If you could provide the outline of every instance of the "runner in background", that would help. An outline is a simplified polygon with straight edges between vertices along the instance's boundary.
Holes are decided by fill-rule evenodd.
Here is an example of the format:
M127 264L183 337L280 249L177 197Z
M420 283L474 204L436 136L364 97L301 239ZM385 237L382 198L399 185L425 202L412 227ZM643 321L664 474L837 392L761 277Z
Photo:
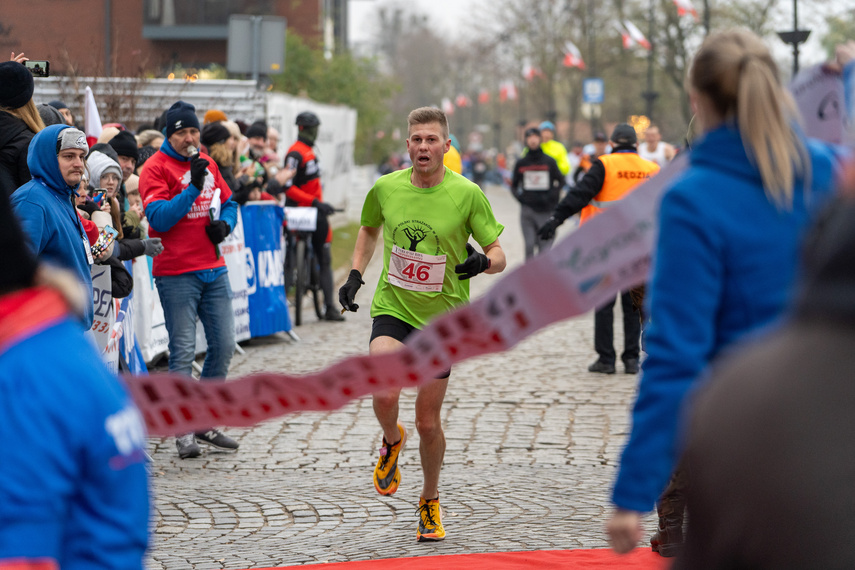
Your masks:
M469 279L483 272L493 274L504 270L507 261L497 238L504 229L496 220L489 202L479 187L443 166L443 157L450 147L447 119L443 111L425 106L409 113L407 148L414 167L382 176L368 193L364 205L349 278L339 292L340 301L345 310L356 311L355 296L363 282L362 277L382 234L384 245L383 270L372 302L371 315L374 319L369 349L371 354L388 353L399 349L409 334L425 325L433 317L469 301ZM418 512L420 516L417 539L433 541L445 539L439 502L439 477L445 450L445 437L442 429L441 410L451 370L419 388L416 400L416 427L419 433L421 462L424 478ZM373 477L376 490L382 495L391 495L397 490L401 479L398 460L407 438L407 431L398 418L400 388L373 395L374 412L383 430L383 444ZM471 234L485 252L479 253L468 241Z
M663 167L672 160L676 153L674 147L668 143L661 140L661 136L659 129L656 125L651 124L644 133L644 142L639 145L638 150L638 154L643 158L651 161Z

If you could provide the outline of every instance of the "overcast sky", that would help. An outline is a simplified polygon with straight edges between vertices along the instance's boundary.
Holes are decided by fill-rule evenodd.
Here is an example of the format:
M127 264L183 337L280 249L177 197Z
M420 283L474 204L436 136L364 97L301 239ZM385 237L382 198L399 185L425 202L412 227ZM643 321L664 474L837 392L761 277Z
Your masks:
M470 24L474 17L482 18L489 17L490 9L483 9L485 0L350 0L350 39L354 44L364 42L370 39L372 30L376 30L377 10L383 6L399 6L411 12L416 11L426 14L437 27L451 39L457 38L471 28ZM846 11L855 10L855 0L825 0L821 3L826 8L822 14L807 13L804 1L799 4L799 27L814 30L807 44L802 47L800 61L804 66L822 61L825 56L820 47L819 40L823 18L829 14L842 14ZM788 0L780 0L778 10L778 17L784 27L788 30L792 28L792 2ZM772 46L778 59L792 53L791 49L783 45ZM693 0L697 7L701 6L700 0Z

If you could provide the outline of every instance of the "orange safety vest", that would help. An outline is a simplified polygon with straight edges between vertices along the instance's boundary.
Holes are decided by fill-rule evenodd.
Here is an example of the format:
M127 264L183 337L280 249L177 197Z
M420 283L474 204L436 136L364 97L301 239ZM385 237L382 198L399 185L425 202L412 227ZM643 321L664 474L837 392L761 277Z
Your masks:
M581 212L580 224L583 224L630 193L635 187L657 173L660 168L658 164L642 158L634 152L621 152L598 157L603 164L605 171L605 177L601 190Z

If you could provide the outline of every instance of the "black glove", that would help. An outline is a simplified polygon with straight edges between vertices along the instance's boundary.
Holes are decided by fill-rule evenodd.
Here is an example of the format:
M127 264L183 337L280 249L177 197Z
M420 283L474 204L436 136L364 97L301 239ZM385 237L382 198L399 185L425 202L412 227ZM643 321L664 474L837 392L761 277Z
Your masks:
M358 309L359 305L354 302L356 294L359 289L364 283L360 272L356 269L352 269L345 284L339 289L339 299L340 303L344 309L355 313Z
M217 221L212 221L210 225L206 226L205 230L212 243L216 245L223 241L231 232L231 228L228 223L222 220L215 220Z
M558 220L552 215L547 221L538 231L538 235L540 239L545 240L550 240L554 238L557 228L564 222Z
M149 256L154 257L158 255L163 252L164 248L161 242L161 238L148 238L143 240L142 240L145 246L144 254Z
M204 186L204 181L207 174L207 168L209 165L209 161L197 154L190 162L191 166L190 171L191 173L190 182L193 186L201 191Z
M329 216L333 214L335 210L333 206L329 204L321 202L317 199L313 199L312 206L318 209L318 212L324 216Z
M468 256L464 262L455 266L455 271L458 275L458 280L465 280L473 277L489 268L490 262L486 255L477 252L471 244L467 243L466 246Z

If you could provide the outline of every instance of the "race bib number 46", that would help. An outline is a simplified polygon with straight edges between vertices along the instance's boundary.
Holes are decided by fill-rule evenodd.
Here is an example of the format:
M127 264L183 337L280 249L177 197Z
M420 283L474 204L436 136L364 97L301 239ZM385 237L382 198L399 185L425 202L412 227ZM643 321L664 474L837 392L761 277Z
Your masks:
M390 257L388 276L389 284L408 290L422 292L441 292L445 273L446 255L436 256L406 250L394 245Z

